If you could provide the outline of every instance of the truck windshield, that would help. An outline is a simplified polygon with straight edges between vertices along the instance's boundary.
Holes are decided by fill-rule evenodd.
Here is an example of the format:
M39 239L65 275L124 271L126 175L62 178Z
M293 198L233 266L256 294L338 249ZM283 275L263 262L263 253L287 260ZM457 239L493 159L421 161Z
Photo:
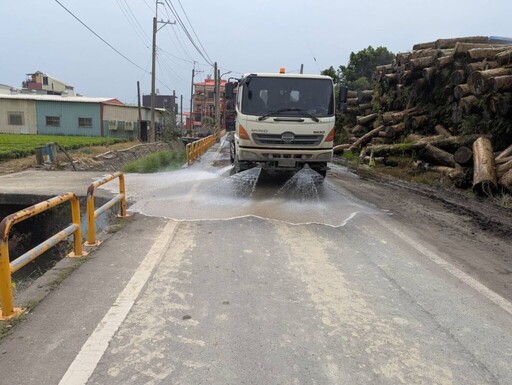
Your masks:
M242 113L248 115L269 116L277 115L282 116L304 116L325 117L334 115L334 106L333 85L331 79L295 78L271 77L262 77L254 76L243 86L242 103Z

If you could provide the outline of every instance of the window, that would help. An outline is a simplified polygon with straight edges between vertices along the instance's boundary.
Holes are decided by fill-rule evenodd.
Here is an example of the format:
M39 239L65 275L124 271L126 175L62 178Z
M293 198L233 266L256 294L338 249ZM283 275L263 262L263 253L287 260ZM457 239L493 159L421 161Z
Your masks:
M60 117L58 116L46 116L46 126L49 127L60 127Z
M45 76L43 78L43 85L48 85L48 78L49 77Z
M91 128L92 126L92 118L85 118L79 117L78 120L78 127L81 128Z
M208 92L208 97L209 99L213 99L215 97L215 93L213 91L209 91L211 92Z
M125 121L118 121L117 124L117 128L120 130L124 130L125 128Z
M8 125L15 126L20 126L24 124L24 117L23 112L8 112Z

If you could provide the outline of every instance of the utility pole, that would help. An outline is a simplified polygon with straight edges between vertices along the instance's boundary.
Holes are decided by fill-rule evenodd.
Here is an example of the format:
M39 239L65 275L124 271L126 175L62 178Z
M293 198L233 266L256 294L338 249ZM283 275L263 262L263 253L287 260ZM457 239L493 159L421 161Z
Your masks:
M195 62L194 60L194 65L192 70L191 87L190 105L189 124L189 128L192 134L193 128L193 95L194 87L195 67Z
M303 74L304 66L304 64L301 64L300 70L300 74Z
M182 134L183 128L183 95L180 95L180 123L179 125L181 134Z
M217 62L215 62L214 65L215 83L214 81L215 86L214 90L215 100L215 128L216 140L220 142L220 134L219 136L220 130L220 80L221 82L220 75L220 70L218 69Z
M149 133L148 137L148 141L152 142L156 141L155 113L155 101L156 97L155 92L156 72L156 35L159 30L168 24L175 24L175 22L166 21L158 20L158 4L164 4L157 0L156 0L155 5L155 16L153 19L152 51L152 60L151 83L151 120ZM164 24L158 29L158 23Z
M141 109L140 90L140 83L141 82L137 81L137 93L138 111L138 119L139 117L138 126L138 130L137 137L140 141L141 137L141 124L142 118Z

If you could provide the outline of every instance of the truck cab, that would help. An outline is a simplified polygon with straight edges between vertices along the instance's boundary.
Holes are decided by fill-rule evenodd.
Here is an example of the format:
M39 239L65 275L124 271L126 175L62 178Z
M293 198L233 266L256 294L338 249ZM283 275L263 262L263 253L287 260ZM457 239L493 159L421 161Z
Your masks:
M334 138L335 112L334 83L330 77L320 75L256 73L244 75L238 82L238 88L234 105L236 111L235 130L232 137L230 154L236 173L258 165L268 171L296 171L307 165L325 177L328 162L332 160L332 151ZM227 86L226 93L227 98L233 97L232 87Z

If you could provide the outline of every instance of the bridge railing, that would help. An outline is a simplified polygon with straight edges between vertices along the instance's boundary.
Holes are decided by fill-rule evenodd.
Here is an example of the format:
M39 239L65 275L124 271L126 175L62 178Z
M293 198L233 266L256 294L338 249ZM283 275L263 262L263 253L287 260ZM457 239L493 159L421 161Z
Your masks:
M114 206L116 203L120 203L120 211L119 218L125 218L129 217L126 212L126 194L124 173L120 172L117 172L92 183L88 188L87 195L87 214L88 234L87 241L83 246L99 246L102 242L96 239L96 219L107 210ZM95 210L95 194L98 187L116 179L119 179L119 193L113 198L99 208Z
M208 150L216 141L217 134L213 134L209 136L196 141L192 143L187 144L186 149L186 159L188 164L191 164Z
M82 249L82 239L79 201L74 193L70 192L50 199L27 208L12 214L4 218L0 224L0 288L1 312L0 319L8 319L13 317L22 313L24 309L14 308L13 299L11 275L36 258L65 239L72 235L74 236L74 245L73 252L67 255L70 257L80 257L86 255ZM56 234L10 262L8 242L10 230L14 225L64 203L68 201L72 202L71 203L72 224Z

